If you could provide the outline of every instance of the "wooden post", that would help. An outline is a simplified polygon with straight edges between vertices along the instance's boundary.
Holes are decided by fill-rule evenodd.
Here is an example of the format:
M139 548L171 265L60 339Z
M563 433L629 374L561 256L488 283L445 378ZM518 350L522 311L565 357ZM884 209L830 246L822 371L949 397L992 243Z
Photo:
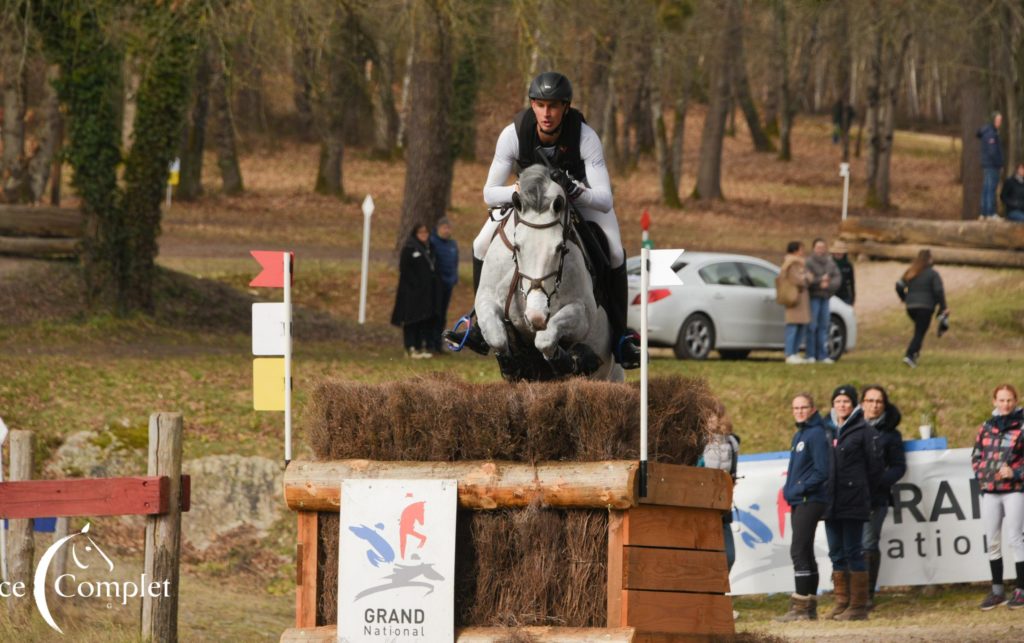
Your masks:
M8 569L10 583L23 582L26 589L26 596L30 596L32 591L34 548L33 524L31 519L11 519L8 523ZM34 446L33 432L21 430L10 431L10 461L9 478L13 481L26 481L32 479ZM7 601L12 609L27 610L31 604L30 598Z
M296 628L309 628L317 626L317 609L319 598L319 588L317 582L318 544L318 513L313 511L298 511L298 524L296 560L297 585L296 602Z
M146 594L142 601L141 637L143 641L174 642L178 640L177 618L178 613L179 565L181 519L182 416L178 413L157 413L150 416L149 433L149 453L148 476L168 476L170 480L169 506L167 514L148 517L146 527L144 573L150 583L161 583L161 588L156 597Z

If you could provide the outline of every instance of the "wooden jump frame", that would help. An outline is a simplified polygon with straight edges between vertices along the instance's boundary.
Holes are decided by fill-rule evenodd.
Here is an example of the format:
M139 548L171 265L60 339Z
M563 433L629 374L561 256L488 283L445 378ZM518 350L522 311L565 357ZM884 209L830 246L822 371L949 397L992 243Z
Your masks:
M298 515L296 626L284 632L281 642L336 641L336 625L316 626L317 602L322 588L317 585L318 513L339 511L341 481L346 478L457 479L460 509L485 510L526 506L538 500L547 507L605 509L609 510L607 628L574 628L540 627L522 629L537 641L631 641L651 643L735 634L733 619L722 528L722 512L731 510L732 484L728 475L720 470L650 463L647 498L638 497L637 461L523 463L479 461L449 462L392 462L350 460L327 462L292 461L284 474L285 503ZM508 639L506 628L467 627L456 633L459 643Z

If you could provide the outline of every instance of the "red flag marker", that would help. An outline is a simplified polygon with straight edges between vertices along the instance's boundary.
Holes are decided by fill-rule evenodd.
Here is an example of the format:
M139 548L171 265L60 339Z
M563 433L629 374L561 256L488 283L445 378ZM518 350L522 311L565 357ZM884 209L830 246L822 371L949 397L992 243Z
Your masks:
M648 231L650 226L650 215L647 209L645 208L640 219L641 227L643 231Z
M262 270L248 285L258 287L283 288L283 262L281 256L283 251L265 251L251 250L251 254L261 266ZM291 280L294 284L294 252L289 252L289 262L292 267L290 271Z

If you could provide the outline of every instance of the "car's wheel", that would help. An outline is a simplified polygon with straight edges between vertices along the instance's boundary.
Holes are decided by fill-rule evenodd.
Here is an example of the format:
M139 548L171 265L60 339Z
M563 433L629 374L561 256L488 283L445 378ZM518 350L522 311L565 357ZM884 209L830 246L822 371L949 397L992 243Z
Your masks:
M718 352L722 360L742 360L747 358L751 352L750 350L732 349L719 349Z
M705 315L701 313L695 313L687 318L682 325L674 349L675 356L679 359L689 359L702 360L707 358L714 346L715 338L715 331L711 320Z
M844 353L846 349L847 335L847 330L844 322L836 315L831 315L826 344L828 355L833 361L838 361Z

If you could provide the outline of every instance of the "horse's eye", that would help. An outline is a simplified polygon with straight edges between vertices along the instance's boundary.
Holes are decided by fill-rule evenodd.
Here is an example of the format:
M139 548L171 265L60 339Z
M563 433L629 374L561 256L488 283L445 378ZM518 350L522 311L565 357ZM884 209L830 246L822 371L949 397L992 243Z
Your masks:
M565 201L564 196L560 195L555 198L553 205L553 211L557 214L561 214L565 206Z

